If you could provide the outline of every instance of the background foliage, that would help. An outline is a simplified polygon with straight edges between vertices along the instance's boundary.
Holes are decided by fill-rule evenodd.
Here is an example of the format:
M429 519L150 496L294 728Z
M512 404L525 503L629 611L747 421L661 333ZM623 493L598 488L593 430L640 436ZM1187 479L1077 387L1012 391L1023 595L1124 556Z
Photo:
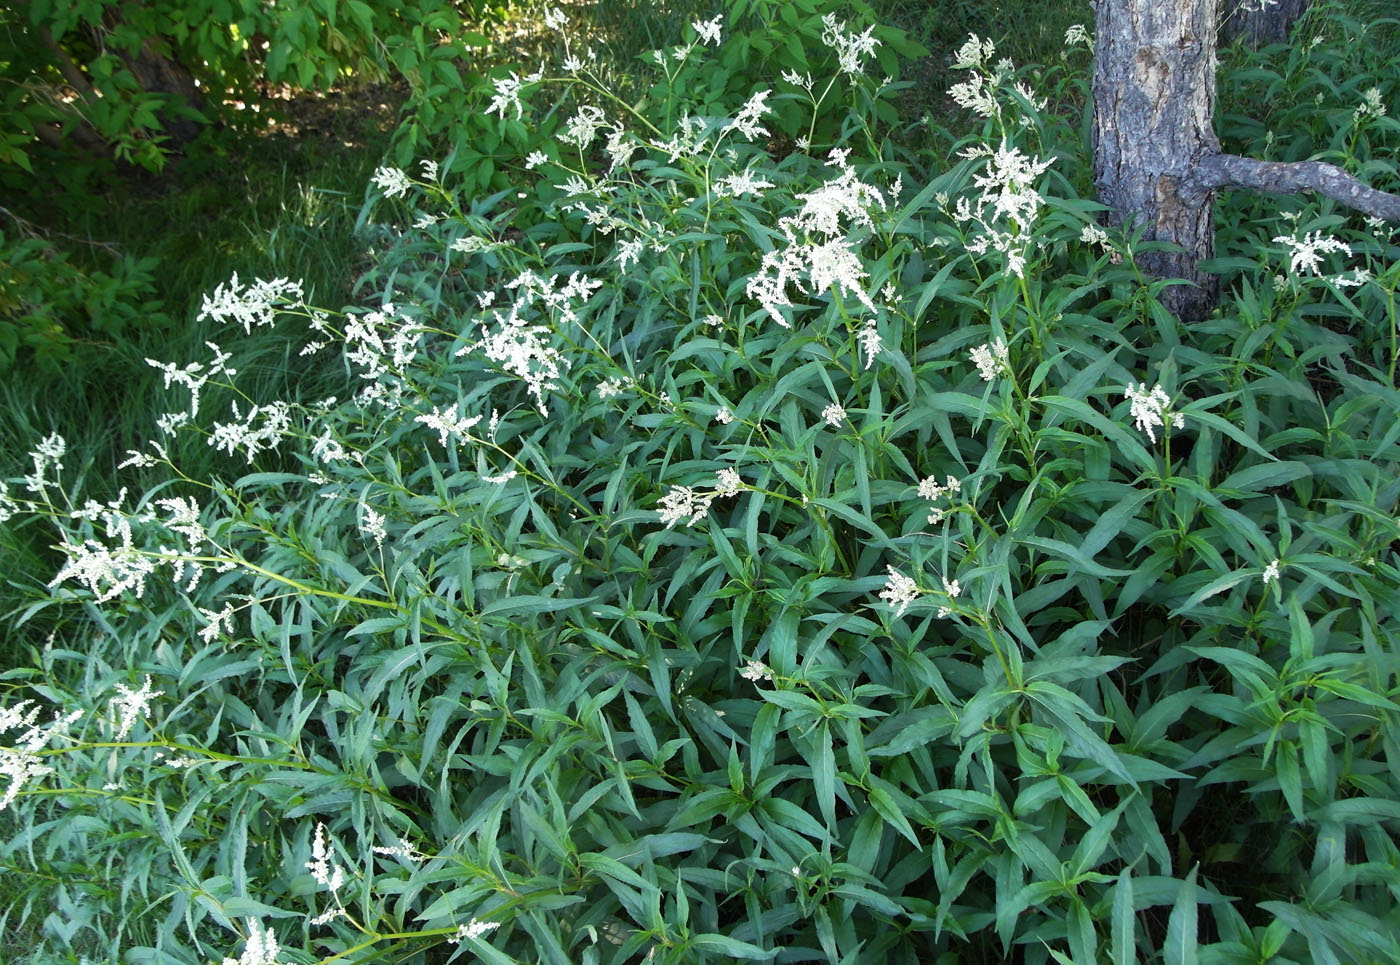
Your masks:
M485 181L459 150L380 172L357 223L367 258L355 289L225 281L203 303L188 343L161 351L149 413L199 412L164 437L147 420L78 439L41 406L10 404L18 454L2 529L13 587L4 764L17 795L3 815L9 929L23 929L31 961L638 961L1391 961L1396 960L1397 674L1400 454L1394 225L1369 224L1321 200L1224 197L1219 265L1231 296L1212 319L1182 326L1135 268L1136 239L1098 232L1081 121L1090 51L1074 44L1018 71L981 51L949 79L990 91L987 110L928 112L889 55L915 44L888 28L861 73L843 73L816 4L789 27L742 1L726 9L724 45L701 44L693 26L620 78L607 59L522 86L519 118L497 70L472 103L473 120L519 149ZM1394 25L1323 6L1302 25L1307 45L1230 53L1222 89L1244 92L1221 132L1252 148L1323 156L1394 189L1395 121L1363 104L1393 104ZM587 53L580 23L549 33L553 62ZM560 137L590 104L612 121L575 145ZM760 90L772 91L753 138L733 121ZM788 304L750 284L784 264ZM1299 261L1319 232L1350 247ZM1281 107L1246 124L1257 90ZM875 22L840 8L847 37ZM1126 388L1167 401L1136 409Z

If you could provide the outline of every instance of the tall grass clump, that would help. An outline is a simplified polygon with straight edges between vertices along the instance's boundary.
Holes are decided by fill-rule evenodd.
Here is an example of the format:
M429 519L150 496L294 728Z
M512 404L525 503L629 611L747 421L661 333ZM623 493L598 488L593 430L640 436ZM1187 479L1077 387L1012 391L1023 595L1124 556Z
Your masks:
M874 106L900 85L866 74L887 34L826 14L807 70L769 79L722 107L713 100L724 19L701 20L651 62L660 96L623 100L601 82L558 11L559 68L499 77L487 112L507 125L552 114L560 132L523 158L512 190L481 197L457 189L448 156L376 171L375 217L386 221L359 308L316 306L295 278L232 279L207 297L200 314L243 335L300 322L306 356L336 356L344 379L315 402L246 390L238 360L217 341L197 359L152 360L181 398L124 463L165 481L106 500L86 500L60 433L35 438L30 471L0 497L8 525L52 525L63 564L14 622L75 613L5 679L2 867L26 887L7 920L36 934L31 961L298 962L1104 961L1392 961L1400 957L1396 657L1400 636L1400 395L1395 388L1397 253L1389 227L1352 223L1319 202L1270 213L1261 243L1226 266L1236 296L1214 318L1187 326L1165 311L1135 261L1146 245L1100 226L1077 126L1045 106L1082 98L1093 38L1075 28L1064 68L1035 81L973 35L954 57L966 134L928 171L897 160ZM184 474L171 446L187 436L224 456L219 472ZM777 110L809 112L790 144L770 128ZM1394 130L1376 127L1370 150L1395 149Z

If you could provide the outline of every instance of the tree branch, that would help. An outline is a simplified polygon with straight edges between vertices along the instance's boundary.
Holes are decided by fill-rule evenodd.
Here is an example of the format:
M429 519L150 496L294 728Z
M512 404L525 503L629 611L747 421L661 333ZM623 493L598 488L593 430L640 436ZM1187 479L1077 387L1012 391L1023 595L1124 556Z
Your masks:
M1271 193L1297 194L1310 190L1368 215L1391 221L1400 221L1400 196L1371 188L1334 165L1322 162L1268 162L1227 154L1216 154L1204 157L1194 162L1187 178L1197 186L1211 190L1222 188L1243 188Z

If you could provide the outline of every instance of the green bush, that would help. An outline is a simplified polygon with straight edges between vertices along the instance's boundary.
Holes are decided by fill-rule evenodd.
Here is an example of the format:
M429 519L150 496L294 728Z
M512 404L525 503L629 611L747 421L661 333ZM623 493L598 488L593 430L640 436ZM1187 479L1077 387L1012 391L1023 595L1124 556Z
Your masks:
M12 238L0 231L0 370L9 368L22 350L28 350L40 365L55 366L69 357L77 332L118 338L141 326L157 328L169 323L157 296L153 274L157 260L111 253L112 273L84 269L70 262L68 254L44 236L26 233Z
M974 37L957 55L975 131L940 153L961 159L933 173L899 164L881 136L866 25L828 22L821 32L849 66L809 128L842 131L838 144L771 153L770 113L804 96L763 86L704 114L675 109L712 74L719 24L702 20L656 78L671 97L635 105L598 85L582 63L552 80L497 79L489 114L504 127L532 124L540 86L567 92L556 130L508 192L460 191L452 157L374 176L401 227L381 232L364 306L343 312L308 306L296 281L234 279L207 298L202 316L262 338L275 318L305 319L308 355L340 349L346 379L336 398L301 405L241 392L232 348L186 363L153 363L190 398L127 463L170 469L169 481L128 499L82 503L61 437L44 438L0 502L0 515L56 526L64 566L15 624L55 609L79 614L8 674L4 867L27 885L10 919L38 934L31 960L202 961L825 961L1394 961L1399 955L1396 655L1400 606L1400 395L1394 385L1396 252L1389 239L1315 208L1271 220L1268 243L1233 265L1236 301L1189 327L1165 312L1134 262L1145 245L1097 226L1083 145L1030 81ZM189 478L168 458L170 434L198 434L230 458L223 478ZM1078 46L1060 82L1082 86L1088 54Z

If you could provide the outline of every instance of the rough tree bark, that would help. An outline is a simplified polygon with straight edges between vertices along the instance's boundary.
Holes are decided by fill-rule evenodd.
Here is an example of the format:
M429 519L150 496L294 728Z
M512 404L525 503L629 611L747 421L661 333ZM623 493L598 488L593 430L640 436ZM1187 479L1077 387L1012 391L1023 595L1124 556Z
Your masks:
M1250 47L1257 48L1270 43L1280 43L1287 40L1293 24L1308 10L1311 0L1278 0L1267 6L1256 0L1231 0L1227 4L1227 14L1221 25L1221 31L1225 39L1232 41L1241 37Z
M1334 166L1317 162L1271 163L1223 154L1213 131L1218 0L1097 0L1094 86L1094 173L1101 200L1111 208L1110 221L1142 227L1146 239L1169 242L1184 249L1180 252L1153 252L1139 256L1139 265L1156 276L1184 278L1193 284L1174 286L1162 293L1165 306L1184 319L1206 317L1217 302L1217 281L1197 265L1214 254L1212 203L1217 189L1242 188L1279 193L1314 191L1370 215L1400 221L1400 197L1371 189Z

